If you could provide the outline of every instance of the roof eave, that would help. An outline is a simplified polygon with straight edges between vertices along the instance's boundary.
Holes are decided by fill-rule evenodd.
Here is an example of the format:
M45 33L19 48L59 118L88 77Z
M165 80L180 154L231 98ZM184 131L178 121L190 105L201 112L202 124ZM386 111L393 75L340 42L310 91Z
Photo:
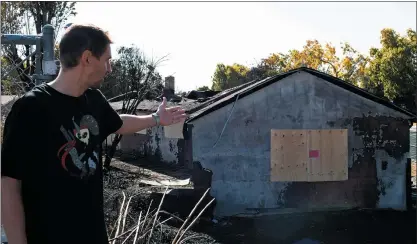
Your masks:
M363 89L340 79L329 75L319 71L304 67L301 67L296 69L288 71L260 81L258 81L259 83L250 89L244 90L247 86L237 90L233 96L226 100L217 104L210 108L194 116L191 114L198 112L199 110L204 108L204 105L197 107L194 111L190 111L191 115L186 123L189 123L198 119L214 111L231 103L236 101L236 97L239 96L239 99L251 94L254 92L280 80L295 73L300 71L304 71L310 74L325 80L326 81L343 88L351 92L385 106L386 107L393 109L411 118L411 120L417 122L417 116L411 112L400 107L391 102L385 100L379 97L374 95ZM207 103L215 103L216 101L209 100ZM233 94L233 90L230 94L226 94L222 97Z

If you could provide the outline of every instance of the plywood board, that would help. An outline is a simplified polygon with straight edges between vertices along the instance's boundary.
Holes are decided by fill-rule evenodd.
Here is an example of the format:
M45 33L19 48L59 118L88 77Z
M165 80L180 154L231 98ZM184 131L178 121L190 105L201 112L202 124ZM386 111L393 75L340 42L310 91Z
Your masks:
M336 130L332 131L332 140L333 144L332 151L332 160L337 163L332 163L332 170L330 176L330 180L348 180L348 129L342 130Z
M271 145L276 145L271 150L271 171L271 181L307 181L307 154L306 156L307 148L307 138L305 132L289 131L274 131L271 140ZM292 152L294 153L287 153Z
M180 122L169 126L165 126L164 129L165 137L168 138L172 138L183 139L183 128L185 120Z
M348 174L348 160L347 129L334 129L330 130L271 130L271 181L338 181L347 180Z

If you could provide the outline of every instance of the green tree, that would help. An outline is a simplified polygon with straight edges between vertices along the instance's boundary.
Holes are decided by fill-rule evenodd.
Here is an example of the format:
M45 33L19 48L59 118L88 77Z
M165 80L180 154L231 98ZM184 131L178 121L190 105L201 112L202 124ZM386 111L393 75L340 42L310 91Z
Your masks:
M231 65L217 64L216 69L212 78L212 90L216 90L219 91L227 89L246 83L248 80L246 76L250 69L240 64L236 64Z
M24 9L21 8L21 3L17 2L8 2L2 1L1 4L1 33L6 34L16 34L21 32L23 25L24 18L23 13L24 15Z
M336 47L329 43L322 44L315 40L308 40L301 50L292 49L285 53L274 53L263 59L253 67L249 68L235 64L231 66L218 63L213 78L212 89L221 90L236 86L255 79L261 79L304 66L321 71L368 90L376 95L392 101L396 104L417 113L417 39L415 30L408 29L406 34L402 36L393 30L386 28L381 31L381 48L371 48L368 56L360 53L347 43L341 43L341 53L336 53Z
M56 36L62 29L62 28L70 16L74 16L77 14L75 8L76 2L61 1L53 1L49 2L45 1L28 1L26 2L19 2L19 6L21 10L27 14L26 24L29 25L28 30L30 31L35 30L36 34L40 34L44 25L50 24L54 27Z
M341 58L337 55L335 47L329 43L322 45L316 40L308 40L302 50L291 50L287 53L274 53L260 62L257 67L262 75L262 78L284 72L304 66L321 71L354 84L358 84L363 78L367 64L369 60L363 55L359 53L347 43L343 43L341 47L342 51Z
M371 60L369 68L367 72L370 78L366 88L377 94L382 94L387 98L397 104L412 111L416 112L417 104L417 49L416 30L408 29L406 34L402 36L392 29L386 28L381 31L381 48L371 48L370 52Z

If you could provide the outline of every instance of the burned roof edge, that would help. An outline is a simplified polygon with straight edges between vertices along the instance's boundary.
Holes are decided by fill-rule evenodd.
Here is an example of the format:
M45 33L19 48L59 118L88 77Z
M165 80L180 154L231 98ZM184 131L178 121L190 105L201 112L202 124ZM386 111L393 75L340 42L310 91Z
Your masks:
M208 104L204 104L196 109L196 111L193 111L194 117L192 113L187 123L193 121L214 111L219 109L235 101L237 96L239 96L239 99L244 97L267 86L288 76L292 74L297 72L297 70L293 70L271 77L261 80L256 80L246 83L242 85L237 89L225 94L216 101L209 101ZM219 102L217 101L230 95L234 94L234 95L228 99ZM249 89L244 89L252 85L253 87ZM213 103L214 105L210 107ZM206 109L204 108L209 107Z
M340 79L313 69L308 68L302 67L283 73L277 75L260 81L247 82L251 84L258 83L250 89L243 90L250 85L243 86L242 84L242 88L234 90L221 96L221 97L216 99L215 101L211 100L193 109L190 117L186 122L188 123L198 119L235 101L238 95L240 99L255 92L261 89L285 78L291 75L300 71L304 71L308 73L340 87L351 92L370 100L402 113L413 118L413 121L417 121L417 115L398 106L391 102L374 95L364 89L360 88ZM235 94L226 100L219 102L218 101L227 96L233 95L231 94ZM214 103L214 105L205 110L200 113L197 112ZM193 113L197 113L194 117Z

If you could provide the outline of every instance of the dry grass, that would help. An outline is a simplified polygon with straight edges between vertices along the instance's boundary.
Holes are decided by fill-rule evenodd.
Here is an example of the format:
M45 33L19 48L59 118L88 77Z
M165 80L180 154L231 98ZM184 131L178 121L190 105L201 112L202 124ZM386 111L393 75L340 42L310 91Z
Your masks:
M417 176L417 171L416 173L417 169L417 163L415 162L411 164L411 175L412 177Z
M198 238L198 235L184 236L196 222L201 215L214 200L213 198L200 212L194 219L192 217L195 211L208 192L210 188L206 190L206 191L195 206L185 221L171 214L161 210L161 208L167 189L165 191L157 209L150 211L152 203L150 203L146 212L140 212L136 223L129 227L126 226L126 218L128 214L132 196L126 201L126 195L123 191L123 199L120 208L118 217L110 233L110 237L109 244L130 243L137 244L135 243L144 244L155 243L153 233L158 228L162 228L163 224L174 218L181 221L182 225L171 242L173 244L180 244L186 241L194 238ZM169 216L167 219L161 220L160 213L163 213Z

